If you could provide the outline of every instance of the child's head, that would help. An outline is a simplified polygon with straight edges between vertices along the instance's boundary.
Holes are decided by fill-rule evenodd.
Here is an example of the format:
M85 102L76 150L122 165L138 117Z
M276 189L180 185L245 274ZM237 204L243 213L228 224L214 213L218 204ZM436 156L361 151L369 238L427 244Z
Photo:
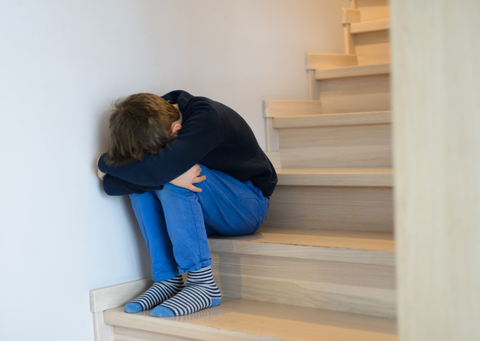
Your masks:
M111 147L105 158L106 165L117 166L142 159L145 153L157 153L159 149L163 147L168 143L175 139L176 135L172 134L171 127L173 122L180 120L180 114L177 108L160 97L149 93L139 93L117 100L113 105L113 112L110 118L109 123L111 142Z

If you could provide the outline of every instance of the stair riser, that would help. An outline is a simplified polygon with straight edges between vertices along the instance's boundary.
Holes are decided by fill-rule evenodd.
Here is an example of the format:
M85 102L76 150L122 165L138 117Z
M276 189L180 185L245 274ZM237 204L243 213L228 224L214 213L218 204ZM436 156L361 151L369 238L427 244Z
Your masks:
M282 166L286 168L367 168L371 167L388 168L392 166L391 143L391 124L376 124L374 125L364 125L298 128L286 129L279 129L279 142Z
M390 74L380 74L382 75L365 76L331 79L326 79L318 81L318 96L321 100L324 114L333 113L363 112L374 111L389 111L391 107L390 92Z
M384 19L389 18L389 7L388 0L357 0L357 8L360 12L361 21L367 21Z
M372 32L357 34L355 34L354 39L355 48L358 60L358 65L367 65L389 63L391 62L390 51L389 30L384 30L382 31Z
M331 310L389 317L395 317L395 267L322 261L296 260L295 259L216 253L212 253L212 267L215 279L225 297L234 297L269 302L327 309Z
M267 218L264 223L265 226L292 228L304 228L334 230L347 230L383 232L393 233L393 192L391 187L326 187L278 186L271 198L270 206Z

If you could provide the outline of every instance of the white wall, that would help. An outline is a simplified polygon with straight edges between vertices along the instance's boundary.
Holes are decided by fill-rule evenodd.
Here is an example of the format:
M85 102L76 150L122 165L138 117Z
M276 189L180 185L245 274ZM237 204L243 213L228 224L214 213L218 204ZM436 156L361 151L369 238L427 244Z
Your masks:
M306 78L303 60L305 52L343 53L340 6L349 4L347 0L78 0L0 1L0 120L1 176L0 252L2 308L0 314L0 339L5 341L22 340L93 341L93 329L89 309L88 290L149 276L149 259L126 197L108 197L102 191L94 170L95 157L108 148L107 125L109 101L136 92L150 92L162 94L174 89L184 89L195 95L204 95L223 102L237 110L251 125L260 143L264 147L264 131L261 109L261 99L306 99Z

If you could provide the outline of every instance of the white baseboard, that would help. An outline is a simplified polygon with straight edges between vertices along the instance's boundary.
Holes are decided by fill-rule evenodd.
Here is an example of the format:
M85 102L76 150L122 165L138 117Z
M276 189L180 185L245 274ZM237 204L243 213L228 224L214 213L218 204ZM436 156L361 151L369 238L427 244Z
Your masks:
M153 283L151 277L138 280L93 290L90 291L90 308L93 315L95 341L114 341L114 336L113 327L104 323L104 310L111 309L117 307L122 306L148 289Z

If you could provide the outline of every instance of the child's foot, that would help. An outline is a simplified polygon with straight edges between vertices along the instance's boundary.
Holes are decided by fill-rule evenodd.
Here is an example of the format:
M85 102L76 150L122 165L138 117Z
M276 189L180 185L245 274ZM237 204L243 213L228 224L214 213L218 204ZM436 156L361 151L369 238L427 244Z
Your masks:
M181 275L178 275L173 278L165 281L156 282L145 292L136 298L125 305L124 311L128 313L135 313L153 308L154 307L167 300L182 290L185 286Z
M221 295L220 291L215 283L211 270L211 266L208 266L196 271L192 271L188 273L186 286L182 291L153 309L150 314L153 316L161 317L168 316L177 316L190 314L203 309L219 305L221 300Z

